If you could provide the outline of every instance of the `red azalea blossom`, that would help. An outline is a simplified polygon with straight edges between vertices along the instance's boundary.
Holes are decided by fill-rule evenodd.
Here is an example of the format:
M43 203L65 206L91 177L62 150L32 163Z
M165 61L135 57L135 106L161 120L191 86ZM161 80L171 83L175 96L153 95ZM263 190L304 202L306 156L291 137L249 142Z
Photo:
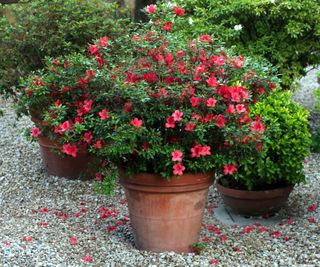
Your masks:
M316 221L314 217L311 217L307 220L311 223L315 223Z
M41 208L40 207L39 212L44 213L46 213L50 211L46 208Z
M88 255L86 255L83 259L83 261L88 262L92 262L93 259Z
M54 65L59 65L59 60L58 59L54 59L53 62Z
M184 113L178 110L176 110L171 116L173 117L174 121L181 121Z
M254 230L255 228L255 226L253 225L249 225L243 229L241 233L243 234L247 234Z
M102 142L99 140L97 141L96 142L93 146L95 149L100 149L102 146Z
M246 111L245 105L241 104L237 104L236 107L236 111L239 113L247 112Z
M75 245L78 244L78 240L77 237L71 237L70 236L69 241L71 245Z
M167 22L166 21L162 27L163 29L167 31L171 31L172 27L172 22L168 22L170 21Z
M103 179L103 178L102 174L98 173L96 173L95 176L95 180L98 181L102 181Z
M126 199L122 199L118 202L122 205L125 205L126 203Z
M100 49L96 46L92 44L89 46L89 52L90 50L91 54L96 54L99 50Z
M308 207L308 211L315 211L317 208L317 204L313 204Z
M132 125L137 128L140 128L142 124L142 120L137 119L139 118L135 118L129 123Z
M229 104L228 108L227 108L226 112L230 114L235 112L236 110L234 105L233 104Z
M192 159L194 157L198 157L202 156L211 155L210 149L212 148L209 146L202 146L198 144L195 144L193 148L190 149L190 150L192 154L191 155Z
M167 128L175 128L175 121L173 117L171 116L167 118L165 126Z
M31 129L31 136L37 138L40 134L41 136L41 132L42 133L40 129L36 127L35 127Z
M178 16L180 16L184 14L185 14L185 10L178 6L174 6L173 8L173 12Z
M103 110L99 112L100 120L104 120L110 118L110 115L108 115L108 111L105 109L103 109Z
M173 165L173 174L175 175L179 175L179 176L183 175L183 170L184 172L185 168L182 164L178 163L178 164Z
M215 116L214 115L214 119L216 124L219 128L223 128L225 127L226 119L223 115L220 114Z
M225 235L219 237L220 241L222 241L222 242L227 240L228 239L227 236L223 236Z
M193 130L195 126L196 125L192 123L188 123L188 125L187 123L184 129L187 131L193 131Z
M63 219L63 220L68 218L67 214L64 214L64 213L60 215L60 218Z
M215 107L215 106L217 102L217 100L213 98L208 98L206 102L206 103L208 107Z
M210 77L210 78L206 80L206 81L210 87L216 87L217 85L217 81L215 77L213 76Z
M258 233L262 233L268 231L268 228L263 226L258 229L257 230Z
M63 146L62 152L68 155L70 155L75 158L77 155L78 149L75 145L65 144Z
M117 227L112 225L111 225L107 227L107 230L112 231L116 230Z
M190 100L190 102L192 106L196 106L201 102L201 98L191 97Z
M148 6L147 5L146 12L148 13L152 13L156 12L156 5L152 4Z
M265 126L259 121L253 121L252 125L250 129L253 131L260 132L264 132L265 130Z
M175 161L182 162L182 158L183 154L181 151L177 150L176 150L171 153L172 157L172 161Z
M204 242L207 242L211 240L209 239L211 238L205 237L201 240Z
M108 46L108 42L107 44L108 39L105 35L104 37L101 37L97 43L97 45L104 47Z
M225 165L224 168L224 174L226 175L231 174L229 175L233 175L234 172L237 171L237 167L233 164L227 164L229 165Z
M90 144L91 141L93 137L91 132L88 132L84 133L84 139L86 143Z
M212 42L212 39L210 35L207 34L202 36L198 39L202 42L207 41L208 42Z

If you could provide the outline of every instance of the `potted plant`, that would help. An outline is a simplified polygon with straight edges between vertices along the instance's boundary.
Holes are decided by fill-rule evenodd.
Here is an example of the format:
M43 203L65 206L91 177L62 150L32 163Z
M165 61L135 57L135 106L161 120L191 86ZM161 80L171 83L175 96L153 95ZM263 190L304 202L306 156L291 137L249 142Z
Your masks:
M100 137L102 146L94 152L118 166L121 183L125 189L136 246L141 249L159 252L171 250L178 252L188 252L192 250L191 245L197 242L208 190L213 181L215 169L221 168L232 174L236 169L234 163L248 154L259 153L256 147L263 134L263 125L260 121L249 118L250 105L274 89L268 68L261 69L260 64L251 64L250 60L234 55L220 45L207 34L193 40L184 41L178 34L171 34L171 29L185 12L181 7L159 2L145 8L152 20L130 38L131 44L121 67L114 71L112 78L114 85L108 88L100 98L104 99L106 116L104 120L95 115L93 135ZM161 18L165 12L171 17L171 21L162 21ZM103 57L105 51L96 50ZM232 152L228 148L234 143Z
M238 171L233 175L225 175L217 181L217 187L225 203L240 213L248 215L256 215L273 214L281 208L288 198L290 193L293 189L294 185L305 181L303 169L303 161L308 154L311 141L311 135L309 131L308 113L303 107L292 100L290 92L277 92L261 102L256 103L251 112L259 116L259 120L261 120L265 126L265 134L259 145L261 152L259 155L247 156L245 160L238 162Z
M34 139L39 141L43 162L45 169L48 174L70 178L89 178L94 175L96 167L92 166L96 160L89 151L90 147L96 148L100 146L98 141L92 133L93 129L92 118L102 110L104 105L99 99L100 94L108 84L106 79L100 77L107 75L104 71L109 68L104 68L105 62L100 59L96 56L91 56L78 53L75 53L70 55L54 59L50 58L46 58L46 68L39 74L34 74L30 76L23 82L23 86L19 96L19 101L17 105L17 110L18 114L25 114L30 116L35 125L32 129L28 129L28 134ZM97 41L97 45L106 50L108 45L106 37L102 37Z

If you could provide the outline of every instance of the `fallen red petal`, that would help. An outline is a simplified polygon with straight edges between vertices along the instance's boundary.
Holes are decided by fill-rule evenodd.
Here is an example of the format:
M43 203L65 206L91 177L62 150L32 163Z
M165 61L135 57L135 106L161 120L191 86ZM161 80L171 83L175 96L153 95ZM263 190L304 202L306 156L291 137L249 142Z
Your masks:
M75 245L78 244L78 240L77 237L71 237L70 236L69 241L71 245Z
M82 259L86 262L92 262L92 258L88 255L86 256Z
M213 265L218 263L218 260L213 259L212 261L211 259L209 263Z

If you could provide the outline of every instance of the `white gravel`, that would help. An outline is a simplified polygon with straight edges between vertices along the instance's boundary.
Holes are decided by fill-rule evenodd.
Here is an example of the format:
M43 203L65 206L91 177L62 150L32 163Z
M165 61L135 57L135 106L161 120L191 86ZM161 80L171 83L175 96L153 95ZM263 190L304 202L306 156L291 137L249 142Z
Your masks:
M181 255L171 252L158 254L135 250L130 225L126 219L128 213L123 190L118 186L114 196L110 197L97 195L94 190L92 181L74 181L46 175L42 169L38 145L24 140L21 129L32 124L28 118L17 121L10 103L0 99L0 107L5 113L0 119L0 266L133 266L281 266L320 266L320 154L312 154L305 163L307 182L296 187L287 204L280 212L285 219L281 225L270 226L266 229L258 224L247 227L223 226L214 216L214 207L221 201L213 186L210 190L201 238L208 238L207 246L200 255L189 254ZM101 219L101 206L108 210L110 216ZM108 230L108 227L118 224L115 230ZM85 257L92 259L91 263L84 261ZM299 97L304 99L303 94Z

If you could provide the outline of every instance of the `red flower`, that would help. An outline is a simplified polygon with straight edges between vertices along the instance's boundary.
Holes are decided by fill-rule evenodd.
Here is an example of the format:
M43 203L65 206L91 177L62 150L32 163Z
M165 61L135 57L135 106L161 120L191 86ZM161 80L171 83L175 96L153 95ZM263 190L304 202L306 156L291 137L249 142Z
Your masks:
M237 112L240 113L246 112L246 110L245 105L241 104L237 104L236 107Z
M108 46L108 42L107 44L108 39L105 35L104 37L101 37L97 43L97 45L104 47Z
M88 255L86 255L83 259L83 261L88 262L92 262L93 259Z
M35 127L31 129L31 136L37 138L40 134L41 136L41 132L42 133L40 129L36 127Z
M265 127L261 122L257 121L253 121L253 123L251 127L249 128L253 131L259 132L263 132L265 131Z
M96 181L101 181L103 178L102 174L98 173L96 173L95 176Z
M99 140L97 141L96 142L93 146L95 149L100 149L102 146L102 142Z
M194 147L190 149L191 153L192 153L191 157L193 158L194 157L198 157L202 156L211 155L210 149L212 148L209 146L202 146L198 144L197 144L195 145L194 146Z
M59 60L58 59L54 59L53 62L54 65L59 65Z
M247 234L254 230L255 228L255 226L253 225L249 225L243 229L241 233L243 234Z
M95 76L95 71L93 70L88 70L86 73L89 79L93 79Z
M181 151L177 150L176 150L171 153L172 157L172 161L176 161L181 162L182 160L183 153Z
M208 107L215 107L215 106L217 102L217 100L213 98L208 98L210 99L207 99L206 103Z
M42 208L40 209L39 210L40 213L46 213L50 211L46 208Z
M178 163L178 164L173 165L173 174L175 175L179 175L179 176L183 175L183 170L184 172L185 168L182 164Z
M236 170L237 172L237 167L233 164L227 164L229 165L225 165L224 168L224 174L226 175L230 174L231 176Z
M192 106L196 106L200 103L201 99L202 98L191 97L190 100L190 102Z
M222 242L227 240L227 236L223 236L225 235L219 237L220 241L222 241Z
M210 87L216 87L217 85L217 81L215 77L213 76L210 77L210 78L206 80L206 81Z
M137 128L140 128L142 124L142 120L137 119L139 118L135 118L129 123L132 125Z
M130 102L126 102L124 105L123 109L125 113L126 112L129 113L132 109L132 104Z
M211 56L211 61L216 65L223 65L225 61L225 57L223 56L219 56L213 55L215 56Z
M108 226L107 225L107 230L112 231L116 230L117 227L112 225Z
M226 111L228 113L234 113L236 110L234 105L230 104L229 105Z
M62 152L68 155L70 155L75 158L78 151L78 149L75 145L71 145L68 143L69 144L65 144L64 143Z
M173 117L174 121L181 121L184 113L178 110L177 110L170 116Z
M64 220L68 218L67 214L64 213L60 215L60 218Z
M314 217L311 217L307 220L311 223L315 223L316 221Z
M100 49L96 46L92 44L89 46L89 50L92 54L96 54L99 50Z
M281 232L279 231L273 231L275 232L271 232L270 231L269 236L274 237L280 237L281 236Z
M214 117L216 125L220 128L224 128L225 126L226 120L224 116L220 114Z
M209 263L213 265L217 264L218 262L218 260L214 259L212 259L212 261L211 259Z
M173 8L173 12L178 16L180 16L184 14L185 14L185 10L178 6L174 6Z
M186 124L185 130L188 131L192 131L194 129L195 125L196 124L191 123L187 123L189 124Z
M148 6L147 5L146 12L148 13L152 13L156 12L156 5L152 4Z
M171 116L167 118L165 126L167 128L175 128L175 121L173 117Z
M29 242L33 241L33 238L31 237L23 237L22 240L25 241Z
M208 42L212 42L211 36L207 34L202 36L198 39L202 42L207 41Z
M86 143L90 144L91 141L93 137L91 132L88 132L84 133L84 138Z
M78 84L83 87L87 87L89 82L86 78L79 78L78 80Z
M315 211L317 208L317 204L313 204L308 207L308 211Z
M70 236L69 241L71 245L75 245L78 244L78 240L77 237L71 237Z
M167 22L166 21L162 27L163 29L167 31L171 31L172 27L172 22L168 22L170 21Z
M258 229L257 230L258 233L262 233L267 231L268 229L269 228L263 226Z
M99 112L100 120L104 120L110 118L109 114L108 116L108 111L105 109L103 109L103 110Z

